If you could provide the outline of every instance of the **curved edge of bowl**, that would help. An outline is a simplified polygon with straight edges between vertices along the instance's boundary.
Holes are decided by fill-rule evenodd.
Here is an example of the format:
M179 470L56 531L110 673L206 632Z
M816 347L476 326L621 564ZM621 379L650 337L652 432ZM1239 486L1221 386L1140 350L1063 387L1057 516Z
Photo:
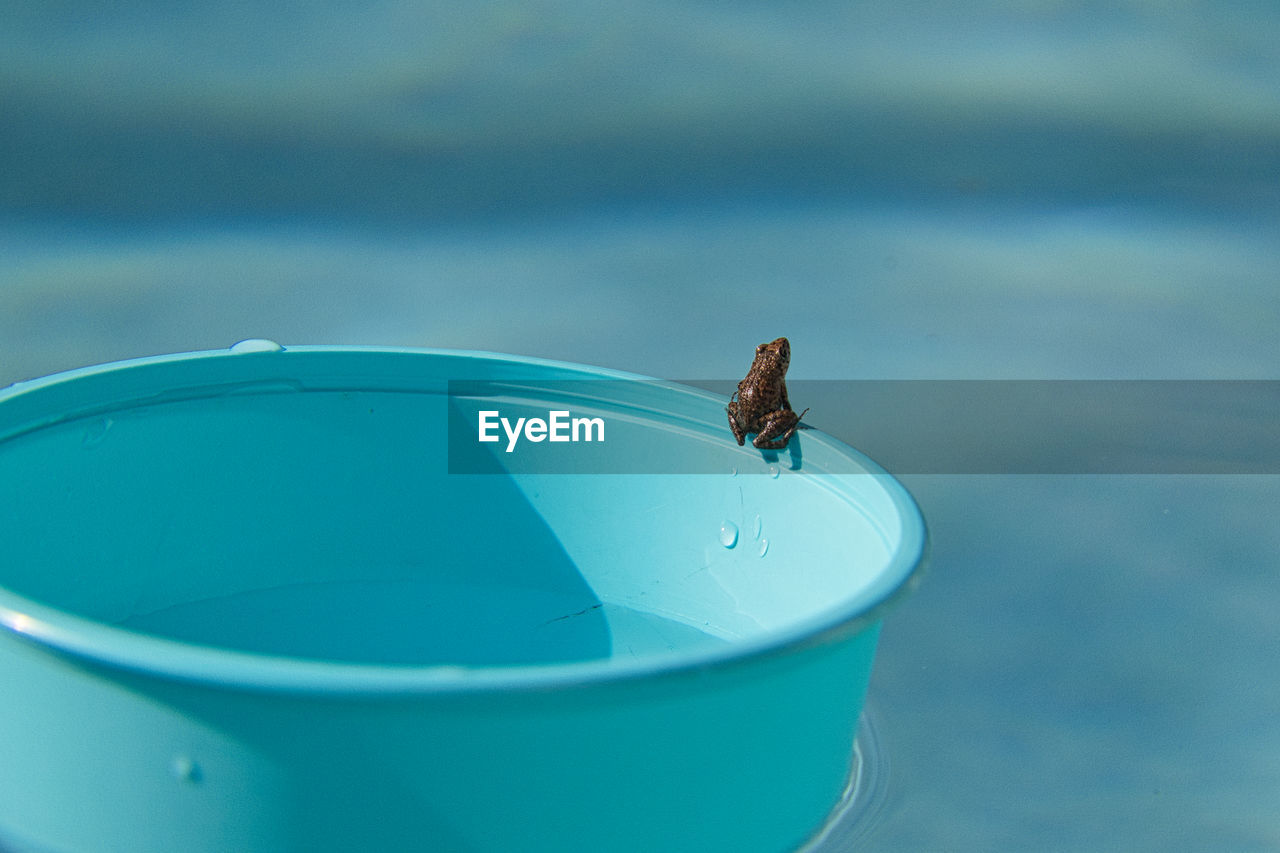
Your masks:
M199 647L138 633L70 614L25 598L0 586L0 629L56 653L94 664L187 682L205 682L253 690L335 694L404 693L458 693L561 689L740 666L838 640L880 622L885 612L917 586L931 546L923 514L903 485L865 454L816 429L805 436L854 461L864 474L872 476L890 499L901 524L900 540L887 565L865 592L844 607L789 629L712 650L691 651L678 657L619 661L592 661L526 666L387 666L328 662L266 656L210 647ZM252 358L283 366L289 359L271 362L280 352L309 357L355 353L400 354L500 361L519 369L550 369L567 377L622 379L656 381L691 395L719 401L711 392L619 370L487 351L394 347L310 346L263 350L213 350L148 357L79 368L0 388L0 408L28 395L64 391L77 380L106 376L127 379L126 387L148 370L194 361L216 369L219 360ZM72 410L62 417L33 424L30 429L85 415L83 411ZM8 432L0 416L0 441L25 430Z

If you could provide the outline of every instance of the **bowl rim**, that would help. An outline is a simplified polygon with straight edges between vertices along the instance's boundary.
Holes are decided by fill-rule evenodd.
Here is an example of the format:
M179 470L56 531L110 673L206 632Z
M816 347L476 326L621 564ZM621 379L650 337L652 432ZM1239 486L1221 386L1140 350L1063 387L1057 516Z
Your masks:
M269 655L187 643L124 628L54 608L0 586L0 631L77 662L171 680L258 691L338 695L491 693L518 690L542 691L671 677L748 665L833 643L877 626L885 612L918 584L931 548L922 512L904 486L866 455L820 430L809 429L804 438L850 460L864 473L849 475L814 473L814 477L871 476L889 499L901 530L886 565L869 585L872 593L783 629L715 647L623 661L612 658L529 665L397 665L327 661ZM724 402L721 396L693 387L608 368L487 351L437 348L319 345L281 347L268 341L251 340L227 349L179 353L118 361L60 372L0 389L0 416L13 406L36 401L47 392L64 403L57 416L29 417L23 428L6 431L0 417L0 444L15 436L95 413L155 399L156 395L121 397L118 404L72 408L77 383L103 377L147 379L150 372L172 364L203 364L217 370L219 360L251 358L280 368L293 359L356 353L480 359L584 378L643 380L683 394ZM184 399L209 393L206 385L183 386ZM277 353L289 353L289 358L275 361Z

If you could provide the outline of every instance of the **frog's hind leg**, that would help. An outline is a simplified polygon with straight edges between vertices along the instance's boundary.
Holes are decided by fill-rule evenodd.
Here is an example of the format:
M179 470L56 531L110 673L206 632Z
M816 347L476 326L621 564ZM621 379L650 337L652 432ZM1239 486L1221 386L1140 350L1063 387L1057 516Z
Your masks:
M763 427L757 434L752 443L757 449L780 450L786 447L797 428L800 417L790 410L778 410L767 416Z

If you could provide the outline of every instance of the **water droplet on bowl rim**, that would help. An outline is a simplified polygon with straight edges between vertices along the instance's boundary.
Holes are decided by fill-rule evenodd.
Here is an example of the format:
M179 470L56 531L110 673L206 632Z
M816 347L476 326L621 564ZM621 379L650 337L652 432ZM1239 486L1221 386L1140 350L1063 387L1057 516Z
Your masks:
M186 755L178 755L170 762L170 771L174 778L180 781L195 783L201 782L202 772L200 767L193 759Z
M266 339L245 339L234 344L229 348L232 353L240 354L251 353L280 352L284 349L281 345L273 341Z
M765 556L768 550L769 546L769 539L761 539L759 543L758 550L758 555L761 557Z
M82 446L87 447L92 447L100 443L113 424L111 417L101 417L92 421L86 426L82 441Z
M719 540L724 547L728 548L732 548L737 544L739 530L736 524L731 521L726 520L722 524L719 531Z

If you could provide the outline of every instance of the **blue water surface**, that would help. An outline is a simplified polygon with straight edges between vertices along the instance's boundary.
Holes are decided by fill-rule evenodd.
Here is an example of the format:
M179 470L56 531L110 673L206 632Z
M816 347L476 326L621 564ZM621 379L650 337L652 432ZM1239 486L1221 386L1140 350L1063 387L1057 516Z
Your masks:
M445 4L384 0L344 3L69 3L6 6L0 26L0 384L114 358L223 347L241 339L488 349L598 364L669 378L738 379L758 342L790 336L795 378L1280 379L1280 11L1271 3L1058 2L729 4L678 2L628 7L571 0ZM871 689L888 792L861 849L877 851L1259 851L1280 849L1280 679L1274 678L1280 646L1280 480L1273 476L1125 476L905 476L933 530L933 561L923 586L888 619ZM805 419L819 428L840 418L814 409ZM1054 435L1025 435L1028 447L1052 446Z

